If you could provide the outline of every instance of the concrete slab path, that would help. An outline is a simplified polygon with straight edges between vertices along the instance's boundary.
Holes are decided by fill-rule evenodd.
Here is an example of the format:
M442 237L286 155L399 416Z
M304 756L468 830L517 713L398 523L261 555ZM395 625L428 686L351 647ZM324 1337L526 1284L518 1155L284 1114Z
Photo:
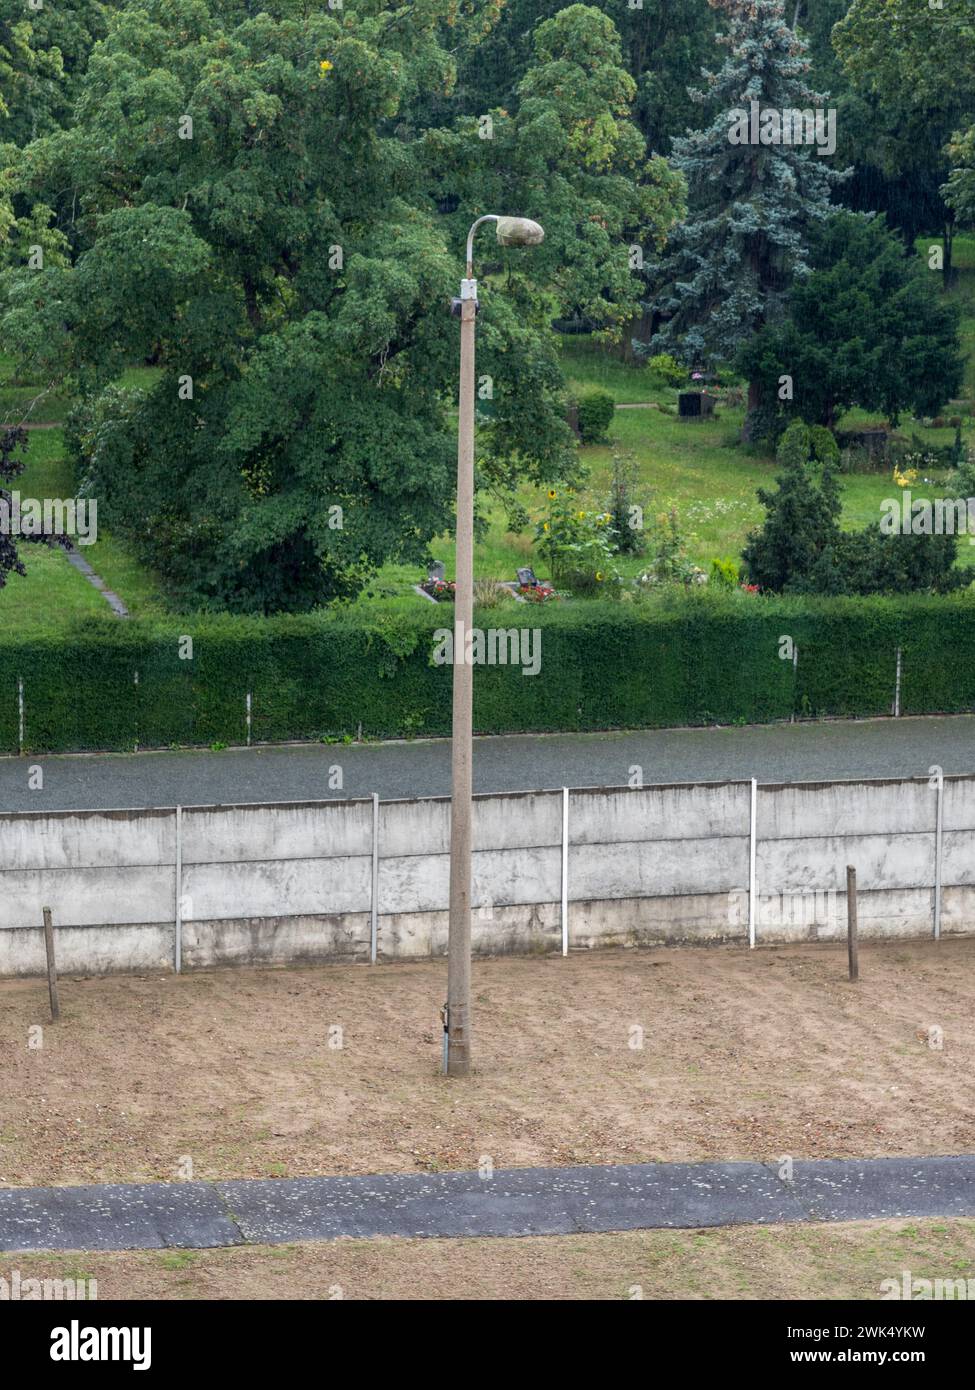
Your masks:
M848 1221L861 1219L975 1216L975 1154L953 1157L795 1161L789 1182L779 1177L778 1165L747 1162L501 1169L488 1178L472 1172L216 1182L157 1183L0 1190L0 1252L211 1247L368 1237L501 1237L778 1223Z

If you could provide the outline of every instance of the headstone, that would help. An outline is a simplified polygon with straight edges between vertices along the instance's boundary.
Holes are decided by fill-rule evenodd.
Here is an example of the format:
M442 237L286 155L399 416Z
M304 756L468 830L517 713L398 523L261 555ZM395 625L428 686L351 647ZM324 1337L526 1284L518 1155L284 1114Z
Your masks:
M678 413L681 418L698 418L712 415L714 407L714 397L706 394L701 391L688 391L678 393Z
M445 565L441 562L435 562L429 566L428 579L435 580L443 581L445 578Z
M518 587L538 587L538 581L531 567L524 567L516 570Z

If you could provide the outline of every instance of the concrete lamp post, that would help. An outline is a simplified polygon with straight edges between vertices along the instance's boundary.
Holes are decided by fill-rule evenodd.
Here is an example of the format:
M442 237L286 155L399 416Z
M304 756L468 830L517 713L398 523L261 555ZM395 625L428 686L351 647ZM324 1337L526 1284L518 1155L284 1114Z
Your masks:
M461 284L460 298L452 305L461 322L456 533L455 609L453 661L452 770L448 952L448 992L445 1020L446 1037L445 1071L448 1076L468 1076L471 1066L470 984L471 967L472 733L473 667L469 660L467 636L472 627L473 593L474 439L475 401L475 318L477 307L477 286L472 267L473 239L477 228L489 220L495 223L498 243L505 246L533 246L543 241L544 233L540 224L525 218L488 215L478 218L469 229L466 246L466 275Z

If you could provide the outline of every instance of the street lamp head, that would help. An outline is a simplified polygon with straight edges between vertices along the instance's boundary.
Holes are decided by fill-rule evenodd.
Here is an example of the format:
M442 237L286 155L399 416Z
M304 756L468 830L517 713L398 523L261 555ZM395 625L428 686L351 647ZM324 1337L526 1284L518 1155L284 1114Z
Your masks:
M544 240L544 231L540 224L527 218L503 216L497 218L496 227L497 241L504 246L536 246Z

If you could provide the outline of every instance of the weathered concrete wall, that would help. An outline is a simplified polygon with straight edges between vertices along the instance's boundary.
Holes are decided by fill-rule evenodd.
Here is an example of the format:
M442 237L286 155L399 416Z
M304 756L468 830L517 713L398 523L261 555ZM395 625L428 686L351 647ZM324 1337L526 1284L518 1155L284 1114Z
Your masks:
M178 904L183 965L370 959L372 938L373 802L330 802L183 808L180 820L181 871L178 886L176 810L0 814L0 974L33 974L45 969L41 909L52 908L60 969L69 973L173 967ZM568 818L566 939L571 947L685 941L748 940L751 838L756 864L755 929L758 943L841 936L846 930L845 868L857 867L862 936L930 935L935 919L938 789L925 779L759 786L753 827L748 782L571 791ZM552 791L479 796L474 811L473 945L479 953L544 952L562 949L563 793ZM377 959L418 958L446 949L449 863L449 800L424 799L380 803L378 818ZM942 797L941 932L975 932L975 777L945 778Z

